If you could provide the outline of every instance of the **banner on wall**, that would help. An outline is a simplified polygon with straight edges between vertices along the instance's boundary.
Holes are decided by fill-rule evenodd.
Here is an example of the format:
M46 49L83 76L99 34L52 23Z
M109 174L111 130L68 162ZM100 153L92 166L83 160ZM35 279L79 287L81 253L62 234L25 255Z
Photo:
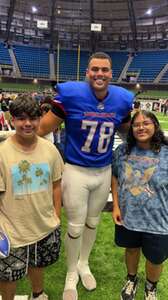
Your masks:
M102 31L102 24L100 24L92 23L91 26L91 31L100 32Z
M37 28L42 29L47 29L48 27L48 21L46 20L37 20Z

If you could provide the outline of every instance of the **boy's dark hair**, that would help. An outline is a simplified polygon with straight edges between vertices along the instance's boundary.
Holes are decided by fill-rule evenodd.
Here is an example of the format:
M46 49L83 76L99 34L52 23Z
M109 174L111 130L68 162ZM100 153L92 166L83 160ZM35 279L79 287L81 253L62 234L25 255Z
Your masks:
M9 110L10 114L14 117L18 117L22 115L23 114L25 114L30 117L40 117L42 114L40 106L36 100L30 95L23 94L23 95L18 96L11 104L10 102Z
M112 59L111 58L107 53L103 52L96 52L92 54L89 58L88 63L88 67L92 59L106 59L110 62L111 68L112 66Z

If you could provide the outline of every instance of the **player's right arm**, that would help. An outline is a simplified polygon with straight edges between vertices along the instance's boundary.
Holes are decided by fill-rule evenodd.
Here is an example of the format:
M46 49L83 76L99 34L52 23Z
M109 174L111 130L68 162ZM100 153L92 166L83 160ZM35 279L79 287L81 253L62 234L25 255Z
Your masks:
M65 118L66 113L62 104L62 101L59 94L57 94L52 103L52 109L40 119L40 125L37 134L43 137L44 136L51 132L54 132L64 120Z
M58 128L59 126L64 120L56 115L56 114L51 111L50 111L42 117L40 121L40 125L38 131L38 135L43 136L44 136Z

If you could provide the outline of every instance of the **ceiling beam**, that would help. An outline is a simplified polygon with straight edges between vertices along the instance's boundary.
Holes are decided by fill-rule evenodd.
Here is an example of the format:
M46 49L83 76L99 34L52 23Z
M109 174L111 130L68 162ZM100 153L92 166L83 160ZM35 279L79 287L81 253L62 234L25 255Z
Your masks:
M90 27L93 22L94 24L94 12L93 14L94 10L94 0L90 0ZM91 51L94 52L95 52L95 44L94 37L94 33L92 30L90 33L90 39ZM91 31L91 26L90 29Z
M58 31L57 33L55 32L54 31L55 18L55 14L56 0L51 0L51 10L50 25L50 50L53 50L55 42L55 37L56 35L58 39Z
M10 31L13 15L15 6L16 0L10 0L10 4L8 12L8 16L6 30L6 37L5 41L8 42L10 37Z
M131 29L132 33L133 41L133 47L136 52L137 49L137 32L136 21L134 9L133 2L133 0L127 0L129 14L130 20Z

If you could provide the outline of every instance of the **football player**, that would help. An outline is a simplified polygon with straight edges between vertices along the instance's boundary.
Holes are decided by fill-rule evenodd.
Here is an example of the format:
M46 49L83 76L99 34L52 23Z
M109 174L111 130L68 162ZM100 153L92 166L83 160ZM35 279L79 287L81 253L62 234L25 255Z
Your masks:
M89 59L85 82L69 82L56 85L58 95L55 98L53 109L42 118L40 125L39 135L43 136L52 131L64 121L66 131L65 154L66 162L63 177L63 203L67 217L68 223L68 228L65 241L68 268L63 295L63 300L77 300L78 296L76 287L79 279L79 276L85 288L90 291L96 288L96 280L91 271L88 262L90 253L96 238L96 229L99 222L101 212L107 200L110 191L111 175L112 150L115 132L118 128L122 134L127 129L130 119L130 113L134 96L132 93L123 88L116 86L110 84L112 77L112 63L111 58L105 53L99 52L92 55Z

